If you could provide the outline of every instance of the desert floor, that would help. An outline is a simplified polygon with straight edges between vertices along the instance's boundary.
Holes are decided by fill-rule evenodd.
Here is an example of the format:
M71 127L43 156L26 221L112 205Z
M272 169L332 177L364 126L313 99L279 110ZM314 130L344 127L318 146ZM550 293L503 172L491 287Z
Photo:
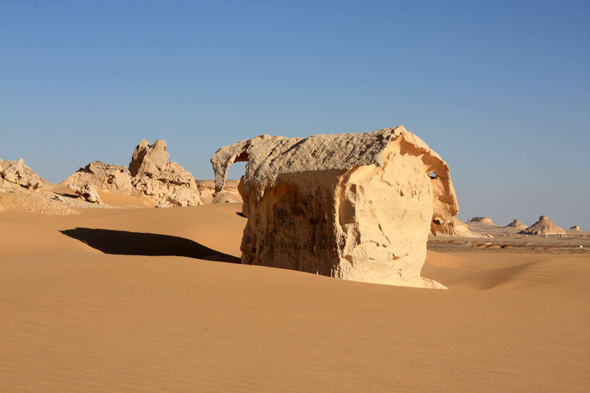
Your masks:
M590 252L544 253L545 245L518 252L483 252L462 240L436 239L443 252L430 251L422 275L448 285L448 290L417 289L351 282L288 270L235 264L245 219L237 214L241 209L239 203L180 208L79 209L80 214L58 216L7 208L0 212L0 392L590 392Z

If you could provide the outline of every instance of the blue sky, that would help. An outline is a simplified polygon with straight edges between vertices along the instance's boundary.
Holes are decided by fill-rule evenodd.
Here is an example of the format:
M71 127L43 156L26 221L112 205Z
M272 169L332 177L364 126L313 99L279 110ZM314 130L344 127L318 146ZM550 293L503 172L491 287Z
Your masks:
M166 140L170 157L199 179L213 179L209 158L220 147L262 134L305 137L317 133L365 132L402 125L419 136L448 162L460 205L459 219L485 215L501 226L517 218L530 226L543 214L562 227L577 225L590 229L590 1L121 1L0 1L0 159L22 159L47 181L59 182L93 160L127 166L139 140ZM238 165L229 175L237 179L244 167Z

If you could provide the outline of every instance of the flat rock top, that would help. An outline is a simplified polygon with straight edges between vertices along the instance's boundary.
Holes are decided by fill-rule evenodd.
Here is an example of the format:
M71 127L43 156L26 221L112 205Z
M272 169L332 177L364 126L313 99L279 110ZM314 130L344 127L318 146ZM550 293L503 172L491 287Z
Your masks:
M357 134L350 133L340 134L327 134L313 135L306 138L289 138L281 136L275 136L263 135L228 146L220 148L213 156L211 160L216 177L216 189L222 189L227 173L227 169L234 161L248 161L246 168L246 184L274 183L279 174L300 173L299 172L347 169L357 166L366 165L383 166L383 154L389 143L401 136L417 149L429 154L446 165L437 153L433 151L419 138L406 130L403 126L388 128L375 131Z

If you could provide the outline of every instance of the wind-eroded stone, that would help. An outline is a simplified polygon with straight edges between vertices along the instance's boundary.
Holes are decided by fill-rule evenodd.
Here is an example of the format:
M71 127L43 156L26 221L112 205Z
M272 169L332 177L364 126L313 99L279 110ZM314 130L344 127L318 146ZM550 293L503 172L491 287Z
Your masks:
M457 214L458 207L447 164L420 139L401 127L360 134L316 135L303 139L264 135L219 149L211 159L215 173L216 189L222 191L229 166L236 161L247 161L246 172L238 188L244 202L243 213L248 218L241 245L242 263L280 267L358 281L420 287L444 287L419 275L426 257L427 233L443 232L451 223L451 217Z

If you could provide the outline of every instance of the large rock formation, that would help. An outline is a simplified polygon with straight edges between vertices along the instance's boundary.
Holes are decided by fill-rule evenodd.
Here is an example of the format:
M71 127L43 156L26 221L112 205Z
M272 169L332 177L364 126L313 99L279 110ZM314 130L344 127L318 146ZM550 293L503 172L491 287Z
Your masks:
M0 177L4 180L27 188L31 190L42 188L46 181L41 178L30 168L24 164L24 160L21 158L17 161L6 161L0 160Z
M517 219L514 219L512 222L505 227L506 228L520 229L522 230L527 228L528 227Z
M201 204L199 191L192 175L182 167L174 162L167 162L168 156L166 142L157 139L152 146L144 139L139 143L134 152L129 166L129 170L132 177L131 182L136 191L164 206L192 206Z
M419 287L444 287L419 275L425 260L428 233L442 232L446 226L452 225L450 219L459 211L447 164L420 139L400 127L361 134L317 135L303 139L264 135L219 149L211 159L215 173L217 191L222 191L229 166L236 161L247 161L246 172L240 184L239 191L244 201L243 212L248 219L241 244L242 263L286 268L357 281Z
M105 164L101 161L96 161L89 164L84 168L80 168L77 172L60 183L63 185L73 184L79 187L82 187L88 184L92 185L100 189L104 189L113 190L125 195L130 195L132 191L131 177L128 169L120 165L113 165Z
M547 216L540 216L539 221L527 228L519 232L519 234L545 235L556 235L567 234L566 231L550 221Z

